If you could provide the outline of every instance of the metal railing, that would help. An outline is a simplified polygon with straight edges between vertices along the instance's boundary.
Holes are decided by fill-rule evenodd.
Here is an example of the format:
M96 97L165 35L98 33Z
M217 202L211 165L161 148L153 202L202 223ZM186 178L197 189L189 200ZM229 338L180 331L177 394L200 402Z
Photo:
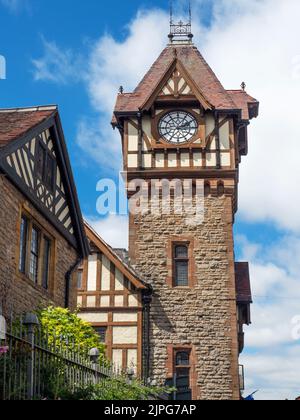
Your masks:
M16 321L12 317L5 323L0 311L0 325L5 331L0 332L0 400L22 400L45 399L57 399L57 391L64 389L68 392L100 383L110 378L116 378L116 375L111 367L99 364L99 351L95 349L88 349L78 348L64 337L56 337L43 333L39 327L37 317L32 314L28 314Z

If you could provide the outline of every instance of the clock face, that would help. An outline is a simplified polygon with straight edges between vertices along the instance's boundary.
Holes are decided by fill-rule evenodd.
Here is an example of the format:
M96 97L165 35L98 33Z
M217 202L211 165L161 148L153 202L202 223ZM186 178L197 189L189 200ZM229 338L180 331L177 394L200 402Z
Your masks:
M187 112L183 111L172 111L163 116L160 120L158 128L160 136L165 140L170 143L179 144L187 142L191 140L196 134L198 130L198 123L195 117L191 114Z

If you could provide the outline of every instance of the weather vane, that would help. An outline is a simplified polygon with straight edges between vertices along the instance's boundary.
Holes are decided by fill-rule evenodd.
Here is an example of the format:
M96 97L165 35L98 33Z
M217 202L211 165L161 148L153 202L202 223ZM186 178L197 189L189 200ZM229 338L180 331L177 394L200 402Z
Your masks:
M179 44L192 44L193 36L191 29L192 31L192 14L191 1L189 0L189 19L188 23L184 23L181 19L178 23L174 23L173 14L173 0L170 0L170 31L169 38L171 43L174 44L174 43Z

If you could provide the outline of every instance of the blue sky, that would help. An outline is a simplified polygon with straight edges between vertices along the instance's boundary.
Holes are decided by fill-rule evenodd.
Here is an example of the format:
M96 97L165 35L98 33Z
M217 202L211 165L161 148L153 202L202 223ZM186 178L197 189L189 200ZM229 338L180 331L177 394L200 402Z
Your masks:
M247 329L246 350L242 358L246 366L248 392L259 389L258 398L295 398L300 392L300 342L292 336L292 319L300 313L300 267L299 263L300 241L299 195L300 175L298 154L300 150L298 119L296 112L300 90L300 49L297 42L300 32L296 19L300 12L298 0L193 0L195 42L227 88L238 88L245 79L249 93L261 100L261 117L253 122L249 134L250 154L241 162L240 209L236 219L235 231L237 259L250 261L255 303L253 307L253 325ZM112 245L126 245L127 229L127 218L112 215L102 221L96 214L96 183L103 177L117 178L120 165L120 145L118 135L110 129L110 118L115 96L121 83L127 91L133 89L167 42L168 24L168 0L147 1L87 0L83 2L68 0L0 0L0 54L7 59L7 80L0 80L0 107L16 107L58 103L69 150L83 213ZM186 4L185 0L177 0L175 9L180 13Z

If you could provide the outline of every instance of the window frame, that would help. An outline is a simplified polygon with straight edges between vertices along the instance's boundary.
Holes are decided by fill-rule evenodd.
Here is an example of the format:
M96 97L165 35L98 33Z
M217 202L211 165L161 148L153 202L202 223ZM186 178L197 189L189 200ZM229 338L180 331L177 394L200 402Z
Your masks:
M38 284L38 281L40 264L41 239L41 232L39 228L37 227L35 223L31 223L30 226L30 245L28 248L28 258L29 262L28 275L29 279L36 284ZM35 247L37 249L33 249L33 232L36 232L36 236ZM31 271L31 269L33 260L34 258L35 266L35 270L33 274ZM31 277L34 276L34 278Z
M21 216L20 230L19 241L19 266L18 268L20 273L25 274L26 272L27 252L27 245L29 230L29 222L27 217L23 214ZM24 221L24 229L23 234L22 236L22 231L23 223Z
M190 286L191 281L190 274L191 276L190 269L190 243L188 242L174 242L172 245L172 251L173 279L173 287L176 288L189 288ZM182 285L178 284L178 271L177 264L180 263L186 263L187 267L187 280L185 285ZM179 247L182 247L186 248L187 252L187 256L185 257L177 257L177 253L176 252Z
M17 272L18 276L22 278L32 285L39 288L43 291L52 295L54 290L55 253L56 241L54 237L30 214L28 210L21 208L20 215L19 224L18 247L18 257ZM37 267L37 273L36 280L33 279L30 272L30 264L32 256L32 234L34 228L38 233ZM21 272L21 232L22 220L27 220L27 228L25 258L25 270ZM47 287L45 287L45 249L47 240L50 243L48 261Z

